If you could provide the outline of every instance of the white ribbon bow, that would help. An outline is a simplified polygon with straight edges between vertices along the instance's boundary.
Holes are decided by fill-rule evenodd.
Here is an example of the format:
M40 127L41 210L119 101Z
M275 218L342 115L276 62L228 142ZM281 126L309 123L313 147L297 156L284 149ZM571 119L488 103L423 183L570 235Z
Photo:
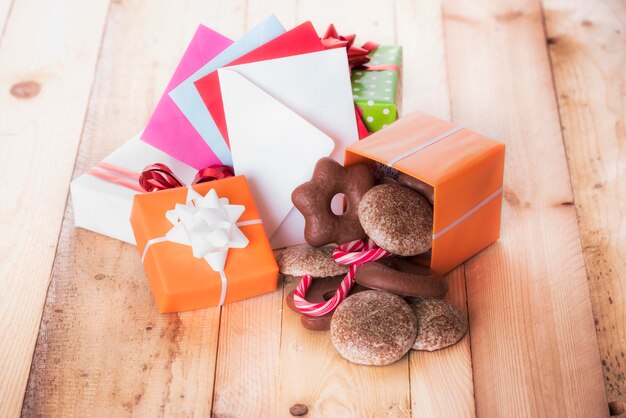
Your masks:
M229 205L229 198L219 198L215 190L211 189L204 197L191 188L189 188L185 204L176 204L175 208L166 213L166 217L174 225L164 237L169 241L190 246L194 257L204 259L214 271L223 273L229 248L245 248L249 242L248 238L243 234L237 225L237 221L246 209L244 205Z

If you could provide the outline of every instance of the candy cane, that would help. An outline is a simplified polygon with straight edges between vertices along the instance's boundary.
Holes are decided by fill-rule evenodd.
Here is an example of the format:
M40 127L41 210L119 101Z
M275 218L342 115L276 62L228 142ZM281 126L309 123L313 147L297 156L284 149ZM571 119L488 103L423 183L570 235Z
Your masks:
M346 297L354 284L354 278L356 270L360 265L386 257L392 254L379 247L371 240L364 242L361 240L356 240L338 246L333 252L333 258L338 264L350 265L349 270L332 298L326 302L314 303L306 301L305 297L306 293L312 282L313 278L309 275L304 275L294 291L294 303L297 309L308 316L321 316L333 312Z

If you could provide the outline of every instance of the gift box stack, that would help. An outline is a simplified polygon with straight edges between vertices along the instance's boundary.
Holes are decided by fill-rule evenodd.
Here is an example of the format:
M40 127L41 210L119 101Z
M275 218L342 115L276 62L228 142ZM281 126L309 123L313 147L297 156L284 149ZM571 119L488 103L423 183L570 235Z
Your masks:
M309 330L329 330L337 352L354 363L384 365L398 360L410 349L438 349L457 342L468 326L462 315L444 299L447 289L443 275L499 238L504 145L462 128L418 112L400 118L402 47L367 42L357 47L354 35L340 36L332 24L321 37L309 21L288 30L272 15L235 42L205 26L199 26L144 130L72 183L71 189L76 225L136 245L157 306L161 312L184 311L222 305L276 290L280 274L298 276L300 283L286 301Z

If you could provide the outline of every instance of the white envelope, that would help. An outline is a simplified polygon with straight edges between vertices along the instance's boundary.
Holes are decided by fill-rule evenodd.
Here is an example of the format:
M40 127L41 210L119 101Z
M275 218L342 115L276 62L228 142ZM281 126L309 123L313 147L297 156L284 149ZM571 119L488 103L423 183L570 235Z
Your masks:
M295 187L311 178L314 166L318 159L327 155L342 163L345 148L358 140L358 135L346 54L344 48L324 51L228 67L218 71L226 121L235 172L248 176L257 203L273 248L279 248L303 243L304 219L291 202L291 193Z
M102 179L86 173L71 182L71 194L73 206L75 226L99 233L135 245L135 240L130 221L130 215L134 196L138 191ZM147 166L158 162L167 165L175 174L178 178L186 184L190 184L193 180L197 170L179 161L141 140L139 135L137 135L105 158L103 162L110 164L123 169L139 173Z

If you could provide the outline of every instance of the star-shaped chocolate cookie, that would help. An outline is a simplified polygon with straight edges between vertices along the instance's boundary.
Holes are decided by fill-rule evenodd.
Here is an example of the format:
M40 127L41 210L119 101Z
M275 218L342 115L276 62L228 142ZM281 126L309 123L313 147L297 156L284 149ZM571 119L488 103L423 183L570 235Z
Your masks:
M316 247L332 243L341 244L354 240L365 238L365 233L359 221L358 214L359 203L364 194L374 186L373 174L366 164L360 164L348 167L344 167L330 158L322 158L317 163L311 180L297 187L292 193L292 202L305 218L305 239L308 244ZM336 194L345 194L347 206L343 214L339 215L334 214L331 208L331 201Z

